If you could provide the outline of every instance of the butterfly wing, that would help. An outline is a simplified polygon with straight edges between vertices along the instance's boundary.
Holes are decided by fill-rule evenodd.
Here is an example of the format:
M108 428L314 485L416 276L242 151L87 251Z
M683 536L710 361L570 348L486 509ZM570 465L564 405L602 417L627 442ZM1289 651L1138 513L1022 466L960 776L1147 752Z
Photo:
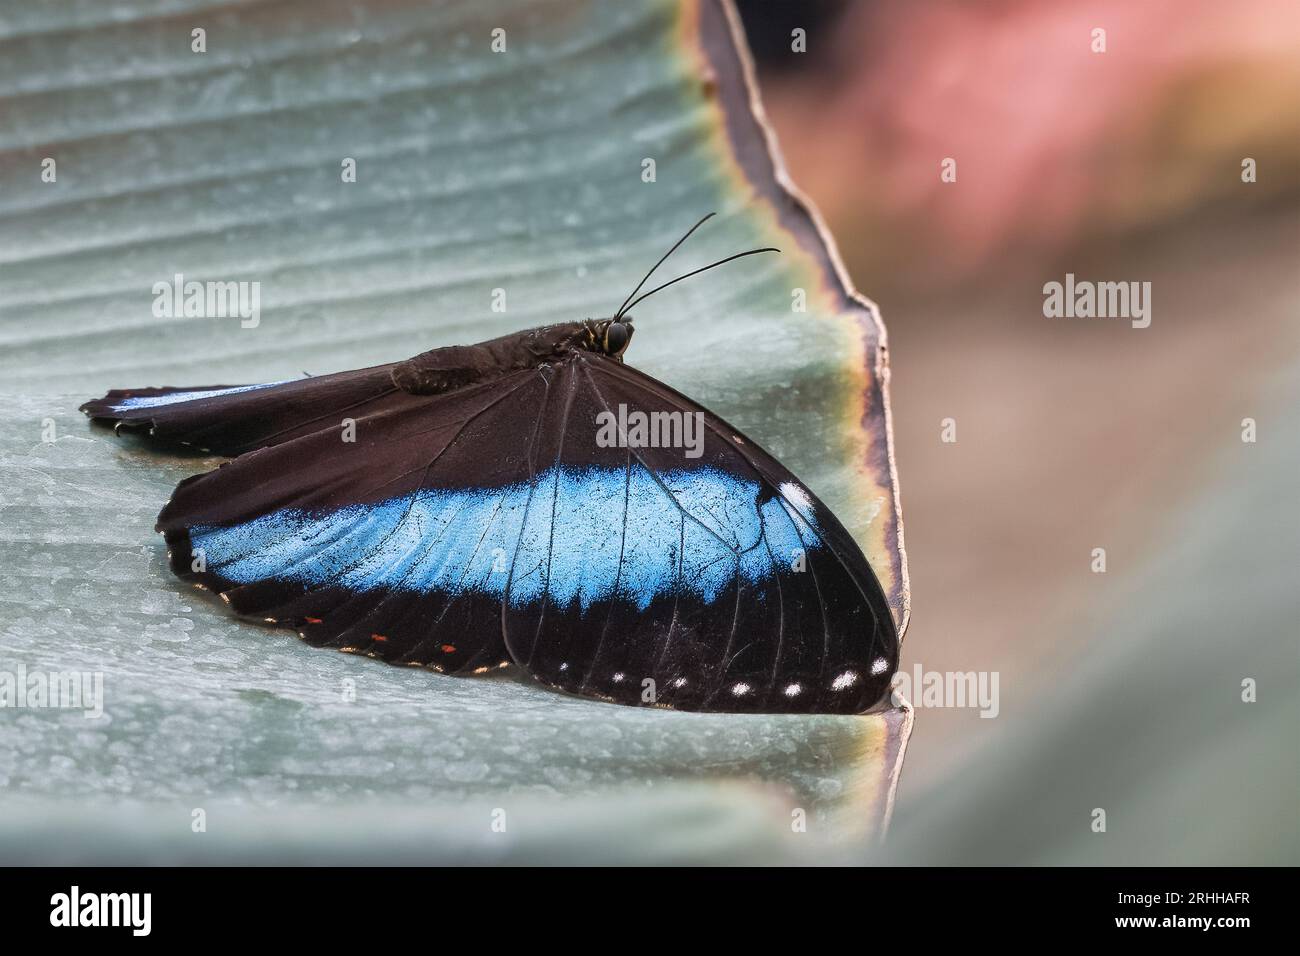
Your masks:
M504 608L505 641L512 658L544 682L567 691L631 703L650 703L690 710L861 713L883 698L898 660L898 638L882 589L854 540L823 504L779 462L721 419L646 374L596 354L581 353L558 369L533 447L533 491L526 503ZM638 412L659 429L661 447L644 447L655 433L635 435ZM610 423L629 440L611 443ZM683 444L702 437L698 449L662 445Z
M479 671L513 660L552 687L608 699L697 710L861 712L881 699L897 663L897 640L883 595L858 547L826 508L780 464L716 416L646 375L591 353L577 352L560 362L435 394L410 395L408 404L378 406L357 416L352 442L337 423L255 451L180 484L159 518L176 574L216 591L239 614L295 628L308 642L449 672ZM703 431L698 458L681 447L636 447L602 440L601 414L617 416L620 405L626 411L688 416Z
M240 615L294 628L310 643L373 656L397 664L429 666L445 672L485 670L508 660L501 636L501 602L528 492L530 469L528 451L547 392L546 371L527 370L441 394L418 396L418 404L383 408L356 418L352 442L337 425L242 455L214 471L182 481L159 517L174 573L216 592Z
M84 403L79 409L95 421L114 426L117 431L138 434L160 444L189 445L211 453L234 456L261 447L286 442L360 415L423 407L423 397L458 388L478 380L490 359L479 346L453 346L426 352L407 361L352 371L265 384L232 386L155 387L110 391L102 398Z

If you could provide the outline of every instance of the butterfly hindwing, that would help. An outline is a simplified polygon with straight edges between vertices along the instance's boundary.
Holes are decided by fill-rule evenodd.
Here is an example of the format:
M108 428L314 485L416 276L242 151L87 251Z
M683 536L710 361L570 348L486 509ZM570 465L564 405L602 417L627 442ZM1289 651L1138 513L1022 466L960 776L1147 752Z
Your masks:
M310 643L366 654L397 664L430 666L446 672L487 669L508 659L501 638L501 604L528 481L528 464L515 436L520 423L535 419L546 389L540 373L529 370L442 395L422 396L418 406L380 411L355 420L355 442L344 441L339 425L244 455L211 472L183 481L159 517L175 573L217 592L240 615L293 627Z

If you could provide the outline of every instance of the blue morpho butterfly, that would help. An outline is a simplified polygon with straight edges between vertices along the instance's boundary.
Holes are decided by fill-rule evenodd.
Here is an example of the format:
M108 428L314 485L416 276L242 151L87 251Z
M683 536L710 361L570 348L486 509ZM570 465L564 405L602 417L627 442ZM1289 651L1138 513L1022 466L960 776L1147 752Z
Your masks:
M91 418L150 438L236 457L213 471L182 480L157 519L176 575L217 593L240 615L294 629L309 643L447 673L481 673L512 663L553 688L612 701L703 711L860 713L882 700L898 662L898 636L881 587L850 533L794 475L748 437L678 392L622 362L634 329L627 309L674 282L762 249L731 256L637 296L646 280L708 216L669 250L611 318L556 324L471 345L439 348L391 365L263 385L120 389L80 406ZM680 448L693 426L700 428L695 450ZM673 440L653 441L647 421Z

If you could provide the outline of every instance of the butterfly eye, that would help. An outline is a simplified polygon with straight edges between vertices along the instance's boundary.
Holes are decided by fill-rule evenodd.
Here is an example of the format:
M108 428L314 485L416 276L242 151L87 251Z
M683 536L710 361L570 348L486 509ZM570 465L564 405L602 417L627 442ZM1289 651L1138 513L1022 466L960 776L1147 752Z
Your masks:
M611 355L619 355L628 345L631 335L631 328L623 322L612 322L607 328L605 334L605 351Z

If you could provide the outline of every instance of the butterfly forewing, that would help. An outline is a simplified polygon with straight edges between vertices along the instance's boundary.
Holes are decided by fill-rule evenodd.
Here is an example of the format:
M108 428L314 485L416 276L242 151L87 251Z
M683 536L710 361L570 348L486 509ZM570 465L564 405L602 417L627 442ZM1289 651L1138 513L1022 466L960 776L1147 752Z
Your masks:
M558 368L536 443L538 478L524 519L505 610L505 636L512 657L544 682L566 690L625 702L710 710L859 712L880 700L896 664L897 642L883 596L857 546L827 510L784 468L716 416L634 369L585 353ZM637 414L670 416L658 443L630 428L615 445L601 439L600 419L634 420Z
M389 365L374 368L258 385L174 387L112 390L103 398L84 403L80 409L96 421L115 426L119 432L138 433L158 443L188 445L217 454L232 455L300 437L341 421L342 417L358 417L384 408L413 407L415 398L394 387Z

